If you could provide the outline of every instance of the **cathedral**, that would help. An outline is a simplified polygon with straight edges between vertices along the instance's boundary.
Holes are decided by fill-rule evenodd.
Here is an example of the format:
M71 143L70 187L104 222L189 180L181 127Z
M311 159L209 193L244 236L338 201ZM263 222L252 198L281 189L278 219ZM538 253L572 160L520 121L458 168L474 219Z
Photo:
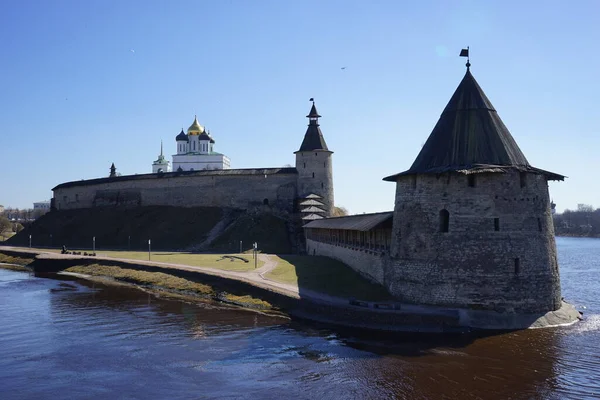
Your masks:
M172 167L172 171L176 172L206 170L217 170L230 169L230 162L229 158L222 154L214 151L213 148L215 141L208 130L199 124L196 115L193 122L188 129L186 134L183 129L175 138L177 145L177 154L173 155ZM157 160L152 163L152 173L167 172L171 171L170 164L163 155L162 142L161 145L161 152Z

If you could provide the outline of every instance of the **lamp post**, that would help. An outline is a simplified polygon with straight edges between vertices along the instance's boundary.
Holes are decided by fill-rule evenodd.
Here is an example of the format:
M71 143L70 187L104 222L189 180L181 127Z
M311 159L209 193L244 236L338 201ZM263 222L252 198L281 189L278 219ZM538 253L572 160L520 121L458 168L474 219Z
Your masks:
M240 250L239 252L241 255L242 251L242 242L240 239Z
M29 238L29 248L33 247L32 246L32 236L30 233Z
M151 256L151 239L149 239L148 242L148 258L150 262Z
M255 270L257 267L257 242L254 242L253 246L253 250L255 262Z
M93 238L93 251L95 254L95 244L96 240L95 239L95 235Z

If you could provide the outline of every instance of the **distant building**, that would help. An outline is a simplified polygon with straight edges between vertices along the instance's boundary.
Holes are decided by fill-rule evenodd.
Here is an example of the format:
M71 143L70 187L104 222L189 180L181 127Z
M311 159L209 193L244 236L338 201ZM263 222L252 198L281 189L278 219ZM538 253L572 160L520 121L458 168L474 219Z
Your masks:
M3 213L4 213L5 209L3 205L0 205L0 214Z
M159 155L157 160L153 162L152 167L152 171L153 173L157 173L170 172L170 162L166 160L163 154L163 145L161 140L161 150L160 155Z
M309 221L331 216L334 206L334 196L332 170L332 152L328 148L320 128L319 115L313 100L308 116L309 123L299 149L294 152L296 163L294 167L231 169L229 157L214 151L214 140L206 129L199 124L196 118L185 134L183 130L176 136L177 152L173 157L171 173L162 150L157 160L152 163L152 173L120 176L112 163L109 176L104 178L67 182L53 188L53 207L58 210L87 208L105 206L128 206L222 207L242 209L268 209L295 217L299 220Z
M217 170L230 169L230 162L229 158L222 154L214 151L213 148L215 141L204 127L200 125L196 117L185 135L183 130L176 136L177 150L177 154L173 155L173 172L209 170ZM162 155L162 149L158 160L153 163L153 172L164 166L167 162Z
M34 202L33 205L33 209L36 210L50 210L51 201L49 199L48 201Z

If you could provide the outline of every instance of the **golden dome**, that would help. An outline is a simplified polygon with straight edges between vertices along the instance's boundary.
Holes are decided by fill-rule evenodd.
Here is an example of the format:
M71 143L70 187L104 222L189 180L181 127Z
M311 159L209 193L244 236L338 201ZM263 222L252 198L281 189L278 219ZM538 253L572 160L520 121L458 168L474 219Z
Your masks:
M196 115L194 121L192 124L188 129L188 131L187 129L188 135L199 135L204 132L204 127L200 125L198 121Z

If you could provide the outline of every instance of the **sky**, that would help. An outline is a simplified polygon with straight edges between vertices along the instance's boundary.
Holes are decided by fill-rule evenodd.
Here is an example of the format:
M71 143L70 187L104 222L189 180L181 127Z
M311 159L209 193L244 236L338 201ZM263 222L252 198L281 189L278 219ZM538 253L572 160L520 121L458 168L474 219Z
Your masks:
M30 209L32 202L51 199L53 187L63 182L108 176L111 162L122 175L149 173L163 141L168 160L176 151L175 135L192 123L195 113L216 141L214 150L229 156L233 168L276 167L292 164L305 132L311 97L315 99L324 136L332 154L336 204L357 213L393 210L395 185L381 178L409 169L465 72L465 59L458 57L461 48L470 46L472 72L532 166L567 175L565 182L550 183L550 194L560 211L585 203L600 208L600 156L599 94L600 90L600 1L382 1L323 0L117 1L108 0L64 1L4 0L0 2L0 146L4 168L0 176L0 205Z

